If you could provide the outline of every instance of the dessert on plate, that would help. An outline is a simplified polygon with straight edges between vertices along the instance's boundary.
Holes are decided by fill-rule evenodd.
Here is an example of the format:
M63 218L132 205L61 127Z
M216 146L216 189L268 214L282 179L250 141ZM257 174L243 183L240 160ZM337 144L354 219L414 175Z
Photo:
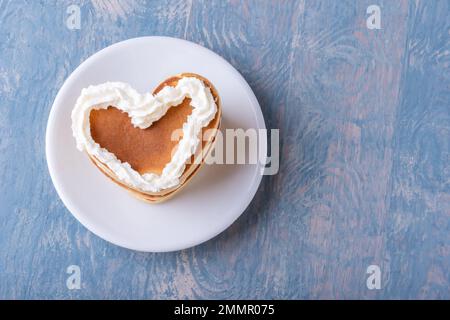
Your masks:
M108 177L139 199L152 203L160 202L169 198L187 184L200 168L205 158L212 149L221 119L221 105L218 93L210 81L199 75L191 73L183 73L164 80L152 93L140 94L127 84L119 82L109 82L83 89L72 112L72 130L79 150L86 152L91 161Z

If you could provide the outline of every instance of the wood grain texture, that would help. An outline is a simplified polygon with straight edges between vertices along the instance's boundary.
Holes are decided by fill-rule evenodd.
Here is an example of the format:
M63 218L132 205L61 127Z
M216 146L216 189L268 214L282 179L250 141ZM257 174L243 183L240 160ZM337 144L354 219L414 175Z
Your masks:
M288 298L408 298L450 298L450 26L448 1L346 1L157 1L123 0L63 1L0 1L0 298ZM45 130L50 107L59 88L74 68L96 51L115 42L143 35L168 35L197 42L219 53L241 72L253 89L262 107L267 127L281 129L280 173L265 177L253 203L231 228L207 243L181 252L162 254L143 254L116 247L94 236L75 220L59 200L48 174L45 157ZM368 290L366 286L366 268L372 264L380 265L382 275L382 290ZM366 29L366 9L371 3L381 6L382 30ZM67 6L77 3L81 8L81 30L69 30L65 25ZM82 289L68 291L66 268L72 264L80 265L82 274Z

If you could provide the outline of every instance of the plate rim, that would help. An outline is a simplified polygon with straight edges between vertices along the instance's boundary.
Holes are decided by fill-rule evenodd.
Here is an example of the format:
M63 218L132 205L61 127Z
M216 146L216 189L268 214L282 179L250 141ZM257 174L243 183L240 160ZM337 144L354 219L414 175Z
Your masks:
M56 106L60 105L62 97L66 95L71 83L83 69L87 68L95 59L99 59L108 50L122 46L127 45L131 42L135 42L153 40L160 40L172 42L183 42L194 47L199 50L214 56L222 61L227 68L235 75L248 94L252 104L257 106L259 110L252 108L258 127L257 129L266 129L264 118L260 105L252 89L243 76L226 60L218 54L211 50L191 41L174 37L160 36L145 36L143 37L136 37L117 42L105 47L91 55L77 66L70 74L59 89L51 106L47 122L45 138L45 151L47 166L53 185L59 197L67 209L76 220L84 227L98 237L117 246L131 250L141 252L173 252L191 248L206 242L214 238L230 227L244 212L252 201L262 181L263 175L260 171L262 167L260 163L265 163L267 160L267 141L262 146L263 159L260 159L259 168L254 175L247 199L239 207L239 213L228 222L213 232L210 232L199 241L194 240L177 246L176 245L168 246L159 250L143 246L128 245L119 241L106 231L96 224L89 221L83 214L79 214L77 207L73 200L63 192L62 182L58 178L54 168L55 159L50 155L54 152L51 142L52 137L50 133L54 131L56 112Z

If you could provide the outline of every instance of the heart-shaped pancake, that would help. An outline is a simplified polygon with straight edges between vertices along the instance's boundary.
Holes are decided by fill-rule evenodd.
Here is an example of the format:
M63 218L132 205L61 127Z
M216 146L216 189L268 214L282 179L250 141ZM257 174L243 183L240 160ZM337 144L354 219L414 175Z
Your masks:
M79 149L86 152L95 165L107 176L139 198L148 202L160 202L169 198L194 176L212 148L221 118L221 105L217 91L207 79L196 74L184 73L165 80L150 94L141 95L124 83L108 83L97 86L92 86L83 90L72 113L72 128Z

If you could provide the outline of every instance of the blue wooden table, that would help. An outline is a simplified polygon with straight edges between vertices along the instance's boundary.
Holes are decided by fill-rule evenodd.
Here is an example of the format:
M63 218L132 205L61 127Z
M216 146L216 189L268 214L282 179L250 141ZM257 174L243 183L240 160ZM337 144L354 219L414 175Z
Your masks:
M144 1L134 0L0 1L0 298L307 298L389 298L450 298L450 4L449 0L407 1L374 0L348 1ZM252 87L262 107L267 127L280 129L280 170L277 175L265 177L252 204L234 225L215 239L191 249L173 253L153 254L134 252L111 245L89 232L73 218L57 196L48 173L45 156L45 132L48 115L55 95L68 75L83 61L101 48L125 39L149 35L163 35L183 38L204 45L221 55L240 71ZM73 264L80 267L80 289L69 289L67 268ZM71 18L80 9L79 27ZM377 4L378 11L366 8Z

